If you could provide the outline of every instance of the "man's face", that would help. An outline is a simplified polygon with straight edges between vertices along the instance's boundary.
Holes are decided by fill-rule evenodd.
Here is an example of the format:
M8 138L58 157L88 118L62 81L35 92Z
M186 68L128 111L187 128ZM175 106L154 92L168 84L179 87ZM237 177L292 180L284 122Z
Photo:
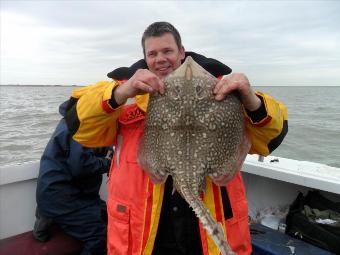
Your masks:
M176 69L181 65L181 61L185 58L185 52L183 46L179 49L173 36L171 33L166 33L161 36L157 37L150 37L145 40L145 59L148 67L150 71L157 75L159 78L163 78L172 72Z

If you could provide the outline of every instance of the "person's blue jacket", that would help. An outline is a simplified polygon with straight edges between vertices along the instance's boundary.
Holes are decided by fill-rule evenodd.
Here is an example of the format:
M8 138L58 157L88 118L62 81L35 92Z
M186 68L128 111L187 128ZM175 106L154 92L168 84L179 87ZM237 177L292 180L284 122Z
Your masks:
M58 124L47 145L41 159L36 194L37 204L40 212L43 216L51 218L84 208L91 204L96 203L100 200L99 191L102 180L102 174L108 172L111 161L105 157L107 149L101 151L102 155L97 155L96 150L89 148L85 148L73 139L63 117ZM67 101L60 106L59 112L64 116Z

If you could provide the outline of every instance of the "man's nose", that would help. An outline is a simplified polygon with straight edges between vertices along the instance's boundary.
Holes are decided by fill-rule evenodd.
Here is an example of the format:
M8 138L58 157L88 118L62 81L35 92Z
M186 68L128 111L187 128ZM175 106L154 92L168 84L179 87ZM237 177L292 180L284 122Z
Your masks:
M156 60L157 62L161 62L166 60L165 55L162 53L158 53L160 54L157 54Z

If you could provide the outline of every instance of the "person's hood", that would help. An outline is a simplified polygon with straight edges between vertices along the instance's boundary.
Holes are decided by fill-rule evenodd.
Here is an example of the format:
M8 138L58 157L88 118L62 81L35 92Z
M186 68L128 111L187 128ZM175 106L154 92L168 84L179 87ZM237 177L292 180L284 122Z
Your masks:
M68 100L64 102L59 106L59 113L64 117L66 115L66 111L68 108L68 107L70 100Z
M69 110L70 111L71 108L75 107L78 100L78 98L75 98L71 96L68 100L62 103L59 107L59 112L64 118L66 114Z

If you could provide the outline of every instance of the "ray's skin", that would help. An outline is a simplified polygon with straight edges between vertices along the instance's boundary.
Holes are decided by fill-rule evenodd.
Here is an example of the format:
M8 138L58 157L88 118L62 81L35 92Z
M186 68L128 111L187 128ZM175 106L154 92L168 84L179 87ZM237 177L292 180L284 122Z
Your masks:
M246 137L244 127L244 117L241 103L235 94L230 94L222 101L215 101L213 93L213 89L218 80L195 62L191 57L187 57L186 61L175 71L165 78L164 82L166 90L164 95L151 95L145 123L145 130L139 149L138 157L140 165L148 172L152 181L156 183L164 183L168 175L172 175L174 187L188 203L202 223L204 227L215 242L223 255L229 255L234 254L228 243L221 224L216 222L200 198L200 194L205 188L205 179L208 175L217 185L225 185L238 171L246 156L250 146L249 141Z

